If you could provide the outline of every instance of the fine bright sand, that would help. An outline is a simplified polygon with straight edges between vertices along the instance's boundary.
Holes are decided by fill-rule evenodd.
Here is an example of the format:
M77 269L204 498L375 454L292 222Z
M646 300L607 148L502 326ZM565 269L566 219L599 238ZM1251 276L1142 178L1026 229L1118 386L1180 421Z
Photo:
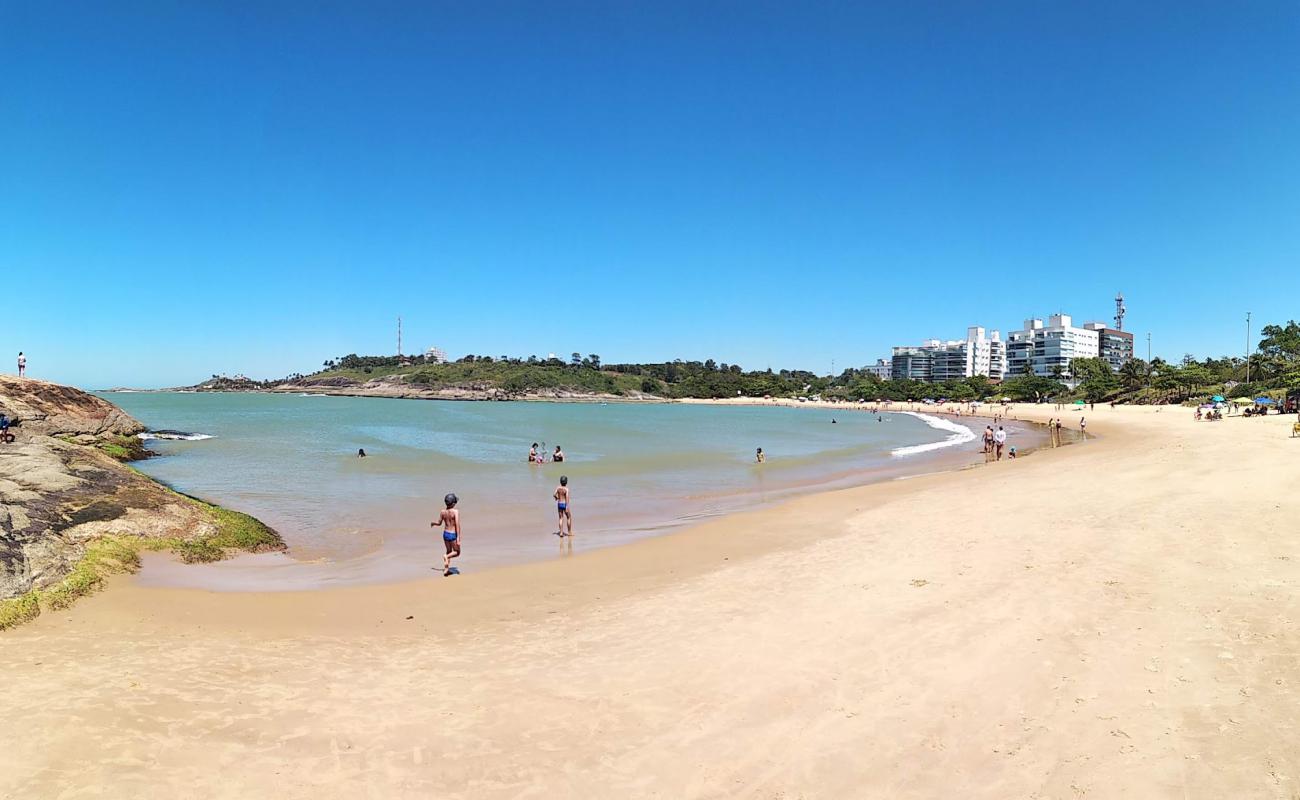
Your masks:
M1194 423L1189 409L1100 408L1087 415L1092 440L1007 463L800 498L775 509L735 515L675 534L549 562L399 584L298 593L230 594L140 587L127 577L74 608L0 636L0 797L9 798L882 798L1300 798L1300 543L1300 499L1294 489L1300 439L1289 439L1290 417ZM1078 423L1079 412L1018 406L1016 416Z

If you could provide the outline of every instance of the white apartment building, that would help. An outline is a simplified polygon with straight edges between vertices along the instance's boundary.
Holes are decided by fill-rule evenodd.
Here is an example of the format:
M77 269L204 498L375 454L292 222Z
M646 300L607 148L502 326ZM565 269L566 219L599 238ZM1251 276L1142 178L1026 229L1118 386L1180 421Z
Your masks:
M963 379L981 374L993 380L1001 380L1007 373L1007 351L998 331L988 331L980 326L970 326L965 340L928 340L919 346L902 346L893 348L892 377L934 382Z
M892 364L891 360L881 359L877 359L876 363L865 367L864 371L878 378L883 381L889 381L892 377Z
M1009 334L1007 345L1007 377L1014 377L1031 373L1043 377L1057 377L1071 387L1077 384L1070 372L1071 361L1077 358L1095 358L1099 356L1099 334L1097 330L1074 326L1070 315L1058 314L1049 317L1046 323L1038 318L1025 320L1024 329Z

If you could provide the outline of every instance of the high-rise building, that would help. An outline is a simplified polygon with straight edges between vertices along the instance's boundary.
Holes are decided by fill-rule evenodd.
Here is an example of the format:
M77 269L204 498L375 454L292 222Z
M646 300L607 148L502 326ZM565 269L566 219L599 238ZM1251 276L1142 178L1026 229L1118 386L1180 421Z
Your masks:
M1007 345L1007 376L1012 377L1028 374L1057 378L1069 384L1074 383L1070 370L1071 362L1077 358L1097 358L1099 353L1099 338L1096 330L1074 326L1070 315L1058 314L1049 317L1046 324L1039 318L1025 320L1023 330L1010 333Z
M980 326L970 326L965 340L929 340L918 346L902 346L893 348L892 377L935 382L955 380L981 375L1000 381L1006 373L1006 350L998 331L988 331Z
M1131 332L1109 327L1100 322L1091 322L1084 325L1086 329L1095 331L1098 337L1098 356L1107 362L1114 372L1118 372L1123 364L1133 359L1134 355L1134 336ZM1117 314L1117 319L1123 318Z
M891 377L896 380L908 379L929 382L932 374L933 351L929 346L913 347L894 347L891 362Z

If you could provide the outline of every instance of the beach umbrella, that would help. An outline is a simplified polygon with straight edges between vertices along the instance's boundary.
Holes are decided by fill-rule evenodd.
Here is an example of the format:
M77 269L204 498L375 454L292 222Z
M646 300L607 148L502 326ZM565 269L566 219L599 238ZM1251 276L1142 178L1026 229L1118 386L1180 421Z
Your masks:
M1222 402L1224 401L1224 397L1220 395L1216 395L1211 398L1213 402Z
M1232 402L1243 404L1254 402L1250 398L1246 397L1238 397L1240 398L1235 398Z
M1259 397L1254 400L1255 404L1266 405L1271 405L1276 402L1270 398L1266 397Z
M1086 405L1086 402L1083 400L1076 400L1073 405L1079 406Z

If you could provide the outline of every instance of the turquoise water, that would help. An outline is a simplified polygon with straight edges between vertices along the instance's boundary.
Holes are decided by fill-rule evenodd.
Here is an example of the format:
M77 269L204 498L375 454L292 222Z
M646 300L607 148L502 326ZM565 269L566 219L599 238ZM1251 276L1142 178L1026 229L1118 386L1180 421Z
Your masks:
M642 404L441 402L392 399L231 393L115 393L107 396L153 430L172 429L212 436L198 441L150 441L150 447L164 456L139 463L139 468L184 492L253 514L278 530L290 546L289 561L352 566L317 572L369 580L409 577L406 561L415 561L423 571L439 546L428 527L449 491L458 494L465 530L465 565L509 562L549 556L556 552L554 492L560 474L569 476L577 548L610 544L817 487L865 481L893 470L926 471L927 454L902 458L890 454L895 448L943 441L952 434L909 415L801 408ZM533 441L563 447L568 459L562 464L530 465L525 458ZM756 446L768 453L767 464L753 464ZM370 457L356 458L359 447Z

